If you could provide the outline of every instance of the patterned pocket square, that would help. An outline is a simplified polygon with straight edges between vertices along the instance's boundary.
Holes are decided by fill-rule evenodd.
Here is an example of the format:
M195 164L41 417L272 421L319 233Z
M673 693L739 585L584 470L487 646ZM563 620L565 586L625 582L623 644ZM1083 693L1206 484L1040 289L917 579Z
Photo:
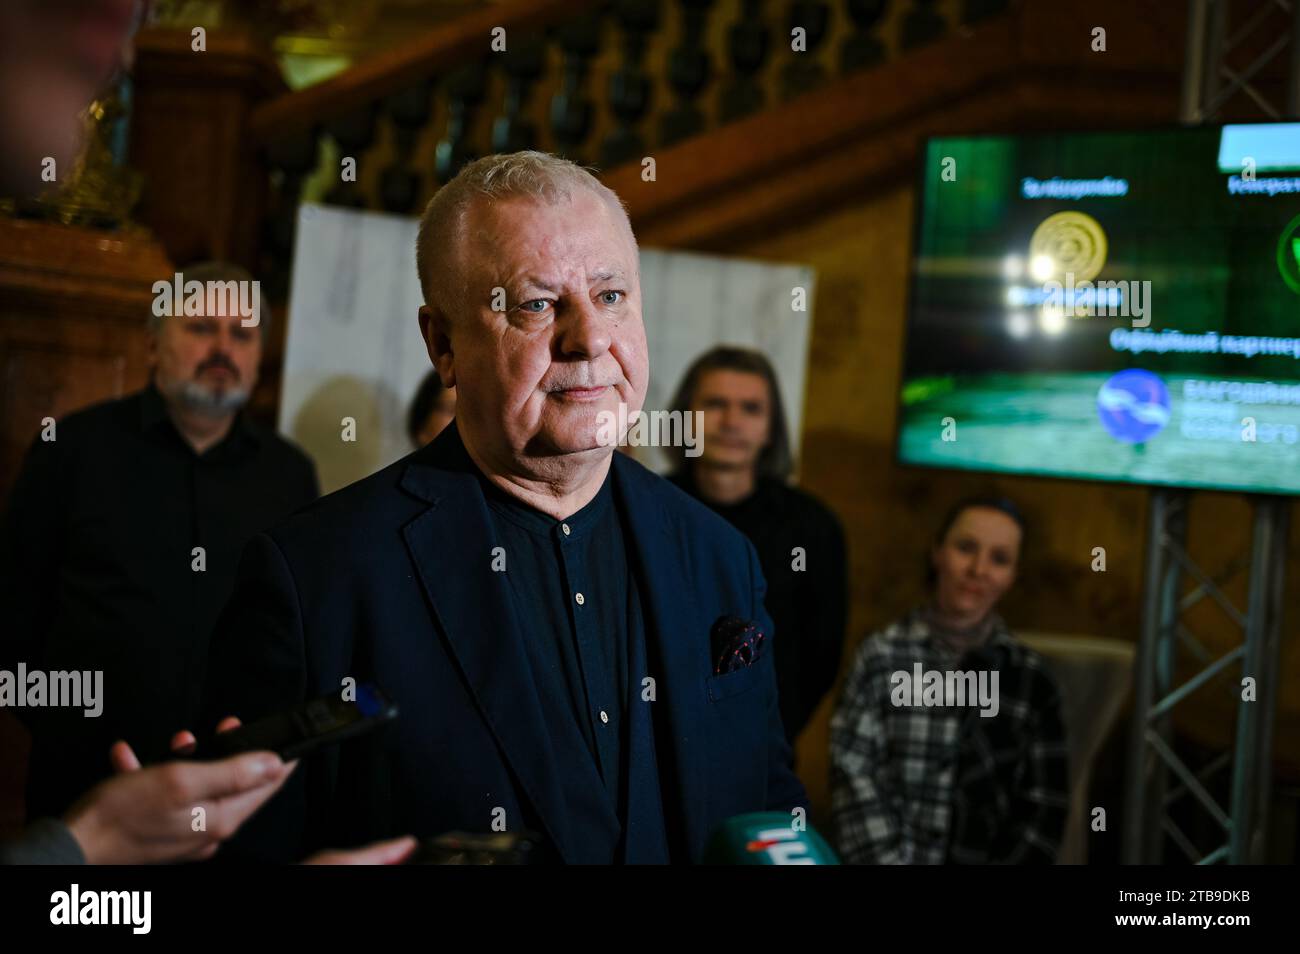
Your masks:
M766 638L753 622L733 616L723 616L716 621L711 630L711 643L714 660L714 675L733 672L750 666L760 658Z

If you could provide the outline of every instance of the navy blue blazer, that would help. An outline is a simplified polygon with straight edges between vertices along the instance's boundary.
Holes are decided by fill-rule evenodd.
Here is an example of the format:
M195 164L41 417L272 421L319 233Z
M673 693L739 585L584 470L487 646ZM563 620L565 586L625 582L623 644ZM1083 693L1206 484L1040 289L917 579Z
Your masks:
M247 722L342 688L344 677L376 681L401 707L396 724L305 759L287 785L239 834L233 851L267 860L295 861L316 848L350 846L397 835L490 830L496 809L504 809L507 828L539 827L561 859L572 860L589 821L564 810L559 779L566 769L550 750L543 712L522 647L529 635L516 617L501 574L490 571L493 545L484 494L454 424L429 445L371 476L314 503L246 545L233 595L212 636L205 691L203 728L230 713ZM807 806L805 790L793 773L778 710L772 642L754 665L735 672L714 676L709 630L724 614L755 620L769 636L775 635L763 604L765 585L754 547L719 516L624 454L613 454L613 477L627 504L629 564L638 575L655 687L656 758L672 857L698 861L710 832L732 815Z

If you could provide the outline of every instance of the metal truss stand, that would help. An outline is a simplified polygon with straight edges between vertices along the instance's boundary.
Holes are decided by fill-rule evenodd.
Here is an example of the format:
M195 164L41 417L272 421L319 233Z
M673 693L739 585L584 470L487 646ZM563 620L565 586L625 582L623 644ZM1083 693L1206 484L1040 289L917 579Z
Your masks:
M1127 863L1160 863L1167 836L1193 863L1261 863L1264 859L1271 780L1271 752L1278 687L1277 676L1290 499L1255 496L1247 610L1243 614L1226 598L1217 581L1196 565L1185 549L1190 492L1153 489L1151 493L1142 624L1135 673L1135 706L1123 830L1123 860ZM1188 0L1188 28L1181 112L1184 123L1216 122L1224 105L1238 93L1244 93L1271 119L1300 115L1300 0ZM1198 768L1190 768L1173 750L1171 711L1191 695L1239 662L1241 679L1255 679L1255 701L1244 701L1241 681L1228 684L1238 708L1235 745ZM1215 661L1180 620L1180 615L1208 595L1243 629L1243 643ZM1204 855L1170 819L1169 807L1188 794L1223 830L1224 842ZM1290 66L1284 110L1275 108L1253 83L1267 64L1286 50ZM1262 30L1275 38L1253 63L1230 65L1229 57L1242 41ZM1179 686L1173 685L1179 644L1196 656L1203 669ZM1205 786L1209 778L1231 765L1230 802L1225 811ZM1184 597L1179 594L1184 573L1197 583ZM1242 19L1228 35L1229 8ZM1240 559L1225 570L1226 577L1240 568Z
M1160 863L1166 835L1194 863L1262 863L1271 783L1272 732L1277 698L1280 633L1290 499L1259 496L1255 501L1247 610L1244 614L1225 597L1219 583L1194 563L1185 548L1189 492L1154 490L1150 502L1142 628L1135 672L1136 697L1125 810L1123 861L1127 863ZM1237 705L1236 746L1193 770L1173 750L1171 713L1174 707L1239 662L1241 678L1255 679L1254 701L1245 701L1241 681L1230 682L1228 688ZM1178 617L1208 595L1244 630L1242 643L1215 661ZM1169 817L1169 807L1188 793L1224 831L1225 843L1203 855ZM1205 667L1181 685L1174 686L1175 663L1180 642ZM1230 764L1231 768L1231 801L1226 811L1205 787L1210 778ZM1198 584L1183 597L1179 593L1184 573ZM1239 564L1229 566L1224 576L1235 574ZM1169 788L1170 774L1180 783Z

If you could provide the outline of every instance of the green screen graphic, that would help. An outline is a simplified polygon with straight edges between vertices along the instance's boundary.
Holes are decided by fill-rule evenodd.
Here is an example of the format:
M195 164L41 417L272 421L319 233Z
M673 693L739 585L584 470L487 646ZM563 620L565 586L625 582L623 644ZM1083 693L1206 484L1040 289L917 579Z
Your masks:
M1300 493L1300 123L1140 132L932 139L926 147L899 417L898 459L911 465L1272 493Z

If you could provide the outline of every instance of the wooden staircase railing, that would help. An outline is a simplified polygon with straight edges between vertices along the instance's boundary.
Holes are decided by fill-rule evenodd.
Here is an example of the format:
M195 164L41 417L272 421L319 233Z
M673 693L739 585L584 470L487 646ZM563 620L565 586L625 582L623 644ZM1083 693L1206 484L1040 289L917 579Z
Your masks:
M292 93L267 78L268 64L246 43L212 38L207 55L190 56L187 36L141 38L139 111L133 153L148 181L145 218L178 264L202 257L231 257L256 271L274 302L285 301L298 205L311 201L411 215L469 159L492 152L538 147L595 166L628 204L638 235L653 244L712 249L793 215L817 214L858 188L905 178L921 138L934 133L1172 122L1181 64L1184 5L1097 0L1086 5L1030 0L518 0L466 14L318 84ZM1091 38L1098 23L1110 25L1109 46L1097 52ZM643 176L643 158L655 159L655 181ZM355 182L342 176L344 158L355 161ZM219 56L224 86L213 83Z
M539 148L608 170L640 163L643 156L733 123L940 38L1009 7L1009 0L842 0L838 3L743 0L522 0L473 12L314 86L261 102L250 113L246 131L271 168L272 194L265 211L260 269L274 291L282 290L292 249L297 205L305 199L411 215L469 159L492 152ZM344 158L355 160L356 181L343 180Z

